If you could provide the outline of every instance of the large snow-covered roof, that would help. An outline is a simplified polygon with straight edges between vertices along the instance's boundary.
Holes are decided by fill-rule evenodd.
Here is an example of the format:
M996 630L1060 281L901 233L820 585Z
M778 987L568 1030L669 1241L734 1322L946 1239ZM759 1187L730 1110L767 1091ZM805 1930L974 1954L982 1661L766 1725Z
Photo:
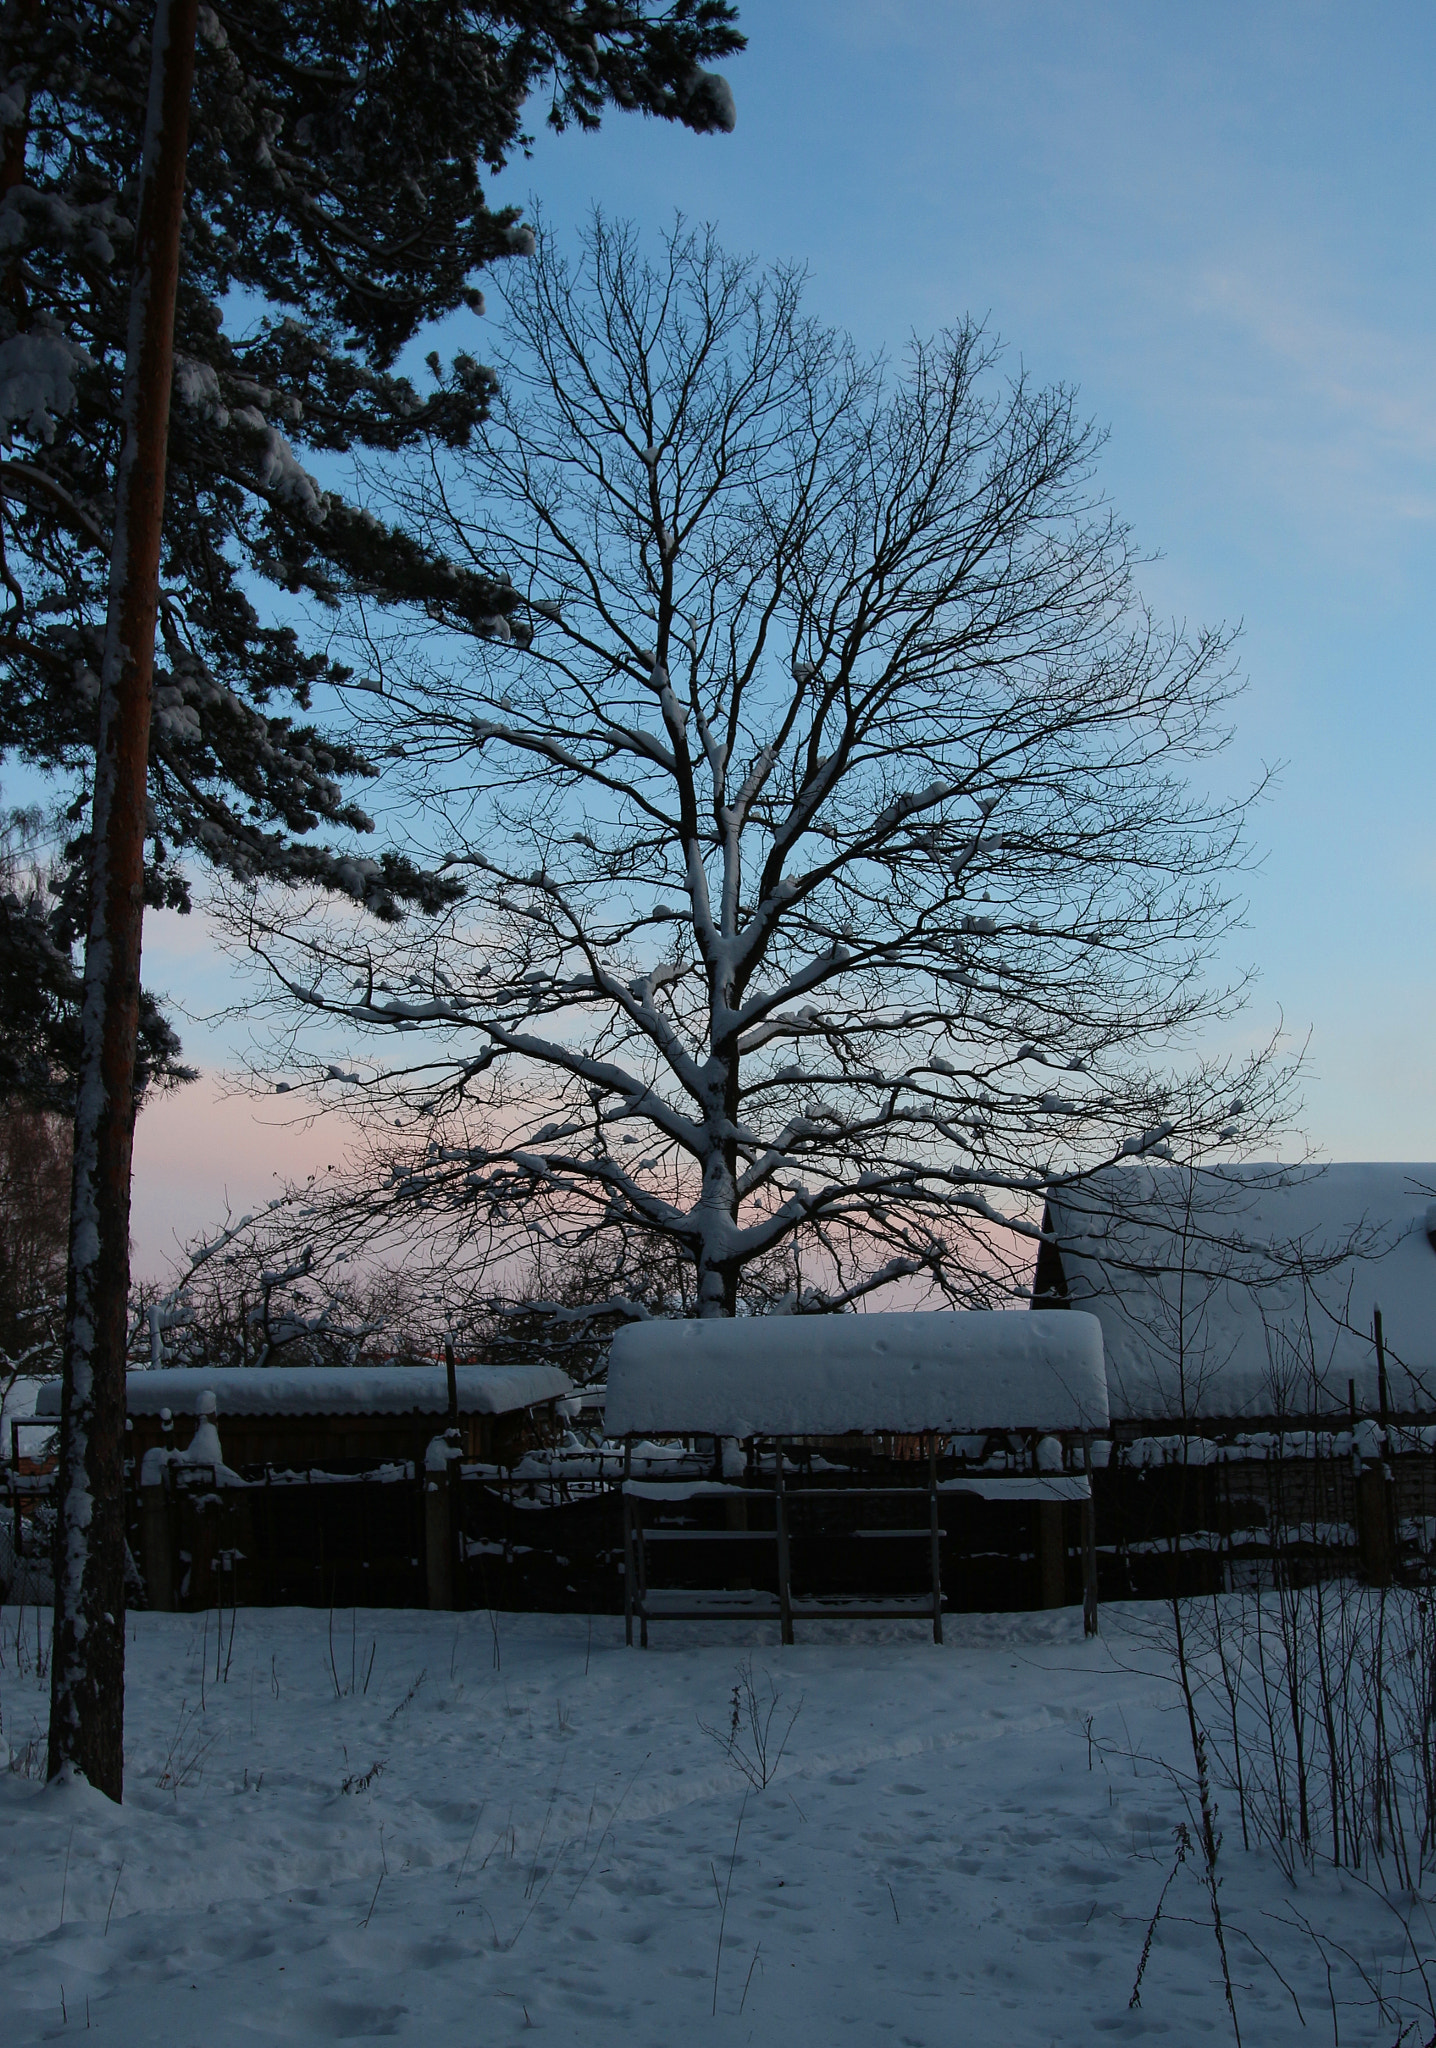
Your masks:
M1346 1413L1353 1380L1359 1408L1373 1412L1379 1397L1372 1311L1382 1310L1391 1404L1397 1409L1436 1409L1436 1252L1431 1237L1436 1164L1343 1164L1286 1170L1267 1164L1200 1170L1135 1162L1108 1169L1048 1205L1070 1306L1093 1313L1102 1324L1111 1407L1114 1419L1267 1416L1280 1413Z
M626 1326L612 1340L605 1421L609 1435L711 1434L722 1436L834 1435L867 1429L909 1433L995 1429L1102 1429L1108 1423L1100 1325L1092 1317L975 1311L659 1321Z
M447 1376L443 1366L396 1367L170 1368L130 1371L127 1375L127 1411L132 1415L156 1415L164 1407L176 1414L193 1414L199 1394L213 1392L219 1417L247 1415L301 1415L446 1414L448 1405ZM467 1414L500 1414L563 1398L573 1390L567 1374L545 1365L498 1367L465 1365L456 1369L459 1410ZM50 1381L40 1389L36 1412L52 1416L60 1413L60 1381Z

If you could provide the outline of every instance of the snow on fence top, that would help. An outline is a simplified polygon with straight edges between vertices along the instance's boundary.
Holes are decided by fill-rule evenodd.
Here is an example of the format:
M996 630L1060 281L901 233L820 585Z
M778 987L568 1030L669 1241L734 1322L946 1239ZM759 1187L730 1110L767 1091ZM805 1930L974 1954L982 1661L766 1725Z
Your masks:
M1092 1316L970 1311L697 1320L657 1320L622 1328L612 1341L605 1420L608 1435L710 1434L729 1437L839 1435L854 1431L959 1432L1015 1428L1051 1430L1106 1428L1108 1412L1100 1326Z
M443 1366L385 1367L162 1368L127 1372L126 1404L130 1415L156 1415L165 1407L178 1414L194 1414L199 1395L212 1391L219 1416L443 1414L448 1410L447 1374ZM501 1414L563 1398L573 1390L568 1376L556 1368L542 1365L505 1367L462 1365L456 1368L459 1412L466 1414ZM60 1414L60 1381L49 1381L40 1388L36 1412L46 1416Z
M1353 1387L1358 1409L1374 1413L1380 1400L1372 1314L1382 1310L1390 1405L1395 1412L1436 1409L1436 1165L1345 1163L1293 1170L1262 1163L1198 1170L1133 1161L1097 1174L1047 1204L1053 1244L1045 1250L1037 1287L1101 1321L1113 1419L1172 1421L1185 1417L1243 1419L1348 1413Z

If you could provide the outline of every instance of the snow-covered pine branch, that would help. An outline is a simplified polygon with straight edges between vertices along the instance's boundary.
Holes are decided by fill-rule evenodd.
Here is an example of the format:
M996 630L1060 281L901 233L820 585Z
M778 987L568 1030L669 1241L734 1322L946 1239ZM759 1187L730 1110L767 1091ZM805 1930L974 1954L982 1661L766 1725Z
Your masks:
M396 372L394 358L434 319L482 314L479 272L526 259L533 236L512 208L490 208L475 168L498 169L520 139L532 92L549 88L551 125L595 127L606 110L631 107L701 132L733 125L726 85L706 64L742 47L729 6L614 0L602 17L520 0L475 9L427 0L338 10L321 0L235 0L200 8L168 446L161 635L149 758L149 900L187 908L194 866L210 865L243 882L261 874L347 893L384 918L440 900L453 885L397 855L355 856L375 825L349 791L381 770L345 732L344 692L383 689L363 657L353 670L324 651L337 603L402 601L475 635L522 635L501 563L439 557L349 494L334 457L463 443L492 400L494 373L465 350L414 375ZM155 13L59 0L7 13L0 94L7 172L0 198L0 564L10 685L0 712L0 743L82 796L91 773L112 536L130 278ZM282 611L255 601L267 586L286 593Z

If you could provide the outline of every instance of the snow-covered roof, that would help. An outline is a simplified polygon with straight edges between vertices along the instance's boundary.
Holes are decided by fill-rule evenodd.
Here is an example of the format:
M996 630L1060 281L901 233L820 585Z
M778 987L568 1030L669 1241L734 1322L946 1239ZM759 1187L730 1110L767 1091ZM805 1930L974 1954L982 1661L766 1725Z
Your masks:
M609 1434L708 1434L730 1437L828 1435L871 1429L907 1433L996 1429L1101 1429L1108 1423L1100 1325L1091 1317L975 1311L657 1321L626 1326L615 1335L610 1356L605 1424Z
M21 1420L34 1416L39 1393L44 1384L42 1378L18 1377L0 1400L0 1464L8 1463L11 1453L12 1435L10 1424L12 1419ZM21 1442L22 1456L29 1449L39 1450L38 1441L28 1444L23 1436Z
M1268 1164L1198 1170L1136 1162L1110 1169L1048 1204L1070 1305L1093 1313L1102 1324L1111 1410L1115 1420L1347 1412L1353 1380L1358 1407L1373 1412L1379 1399L1372 1311L1381 1308L1391 1404L1396 1409L1436 1409L1436 1209L1436 1164L1352 1164L1285 1170Z
M447 1376L443 1366L388 1367L170 1368L130 1371L127 1375L127 1408L130 1415L156 1415L164 1407L176 1414L194 1414L199 1395L213 1391L219 1417L247 1415L299 1415L446 1414L448 1405ZM466 1414L499 1414L548 1402L569 1395L573 1385L563 1371L547 1365L499 1367L464 1365L456 1368L459 1410ZM54 1416L60 1413L60 1381L49 1381L40 1389L36 1412Z
M38 1392L45 1383L41 1378L21 1376L16 1378L0 1400L0 1419L7 1423L11 1418L22 1419L35 1415Z

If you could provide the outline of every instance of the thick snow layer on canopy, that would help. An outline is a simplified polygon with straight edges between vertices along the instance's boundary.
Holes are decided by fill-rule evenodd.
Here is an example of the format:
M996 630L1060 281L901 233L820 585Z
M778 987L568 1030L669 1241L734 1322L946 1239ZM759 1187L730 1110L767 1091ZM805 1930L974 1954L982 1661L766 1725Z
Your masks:
M1135 1163L1114 1168L1048 1205L1069 1303L1096 1316L1102 1325L1111 1409L1115 1420L1348 1412L1351 1381L1359 1408L1372 1412L1379 1401L1372 1312L1382 1310L1391 1406L1396 1410L1436 1408L1436 1249L1428 1232L1436 1165L1337 1164L1311 1170L1252 1165L1199 1171Z
M221 1369L181 1368L130 1371L127 1375L127 1408L130 1415L153 1415L168 1407L175 1414L195 1414L199 1397L212 1391L219 1416L258 1415L447 1413L448 1397L444 1367L401 1367ZM459 1410L467 1414L499 1414L556 1400L572 1392L572 1384L565 1373L550 1366L459 1366L456 1372ZM51 1381L41 1387L36 1412L47 1415L60 1413L60 1381Z
M710 1433L730 1437L840 1434L858 1429L901 1432L1104 1428L1108 1417L1100 1325L1087 1316L1039 1317L1011 1313L976 1311L863 1315L655 1321L626 1327L615 1336L610 1359L605 1425L610 1435Z

